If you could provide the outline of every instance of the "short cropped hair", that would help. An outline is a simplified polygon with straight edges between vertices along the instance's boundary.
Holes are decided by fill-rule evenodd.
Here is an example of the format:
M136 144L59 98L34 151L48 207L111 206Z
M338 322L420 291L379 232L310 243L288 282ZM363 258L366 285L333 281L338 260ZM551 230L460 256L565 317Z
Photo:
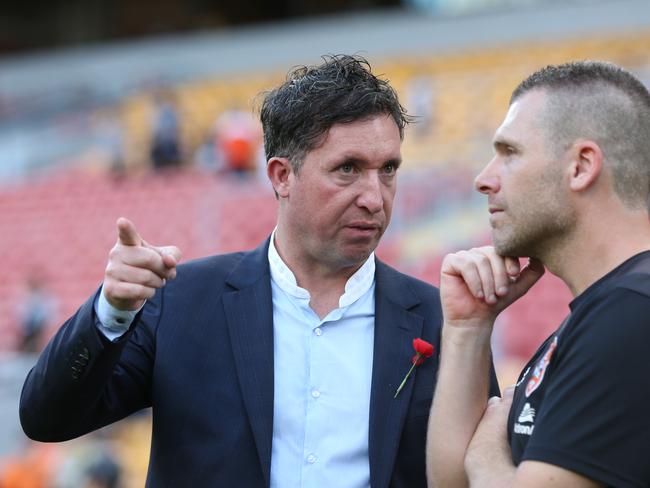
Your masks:
M629 72L614 64L600 61L580 61L557 65L550 65L532 74L515 89L510 100L511 104L524 94L535 89L541 89L549 96L542 122L549 138L549 145L558 153L565 150L577 139L584 138L594 140L603 151L605 162L612 174L614 191L627 206L634 208L647 205L650 193L650 94L642 82Z
M266 93L260 112L264 136L264 147L267 160L273 157L285 157L289 159L294 170L298 172L305 155L320 145L330 128L335 124L352 122L383 114L390 115L395 122L403 139L405 126L412 120L400 103L396 92L387 81L373 74L369 62L360 56L342 55L323 56L323 63L315 66L301 66L290 71L282 85Z

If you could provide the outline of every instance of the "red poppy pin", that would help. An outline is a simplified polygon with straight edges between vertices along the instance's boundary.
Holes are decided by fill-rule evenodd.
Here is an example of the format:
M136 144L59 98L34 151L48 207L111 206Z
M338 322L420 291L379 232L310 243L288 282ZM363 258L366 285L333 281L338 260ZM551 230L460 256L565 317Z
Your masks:
M413 347L416 354L411 358L412 365L408 372L400 384L395 393L394 398L396 398L405 385L407 380L415 368L423 363L425 359L426 359L433 355L434 349L433 345L419 338L415 338L413 341Z

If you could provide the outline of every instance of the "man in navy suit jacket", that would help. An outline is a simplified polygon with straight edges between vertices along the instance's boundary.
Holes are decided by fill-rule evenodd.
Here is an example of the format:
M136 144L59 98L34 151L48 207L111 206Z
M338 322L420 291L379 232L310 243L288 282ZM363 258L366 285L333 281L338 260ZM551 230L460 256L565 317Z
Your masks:
M177 247L154 247L142 239L131 221L118 219L118 241L110 253L103 285L55 335L28 376L21 399L20 414L24 431L32 438L43 441L60 441L79 436L149 406L153 407L153 436L147 486L267 487L322 486L425 487L425 435L438 364L441 316L438 292L434 287L398 272L375 258L373 253L390 220L404 127L410 121L389 84L373 75L365 59L333 55L317 66L295 69L284 84L267 94L261 110L268 174L279 201L277 226L271 237L254 251L205 258L176 267L181 255ZM395 394L411 365L415 337L433 343L435 354L415 369L399 393ZM498 388L492 374L492 394Z

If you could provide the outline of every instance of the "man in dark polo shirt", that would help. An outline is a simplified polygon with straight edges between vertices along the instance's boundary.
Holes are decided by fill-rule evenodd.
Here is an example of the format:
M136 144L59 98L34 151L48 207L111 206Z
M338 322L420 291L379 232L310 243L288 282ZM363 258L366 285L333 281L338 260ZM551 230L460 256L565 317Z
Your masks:
M636 77L612 64L600 62L577 62L543 68L522 82L512 94L509 111L494 137L495 156L476 178L476 189L487 196L494 245L448 255L442 265L441 292L444 319L439 375L429 424L428 473L430 487L599 487L650 487L650 418L646 407L650 402L650 227L647 208L650 189L650 93ZM519 376L516 388L506 390L503 399L480 400L489 386L482 376L467 373L489 367L491 331L497 314L526 292L543 273L545 268L562 279L573 292L570 315L544 343ZM519 258L529 258L527 265L520 267ZM445 437L445 444L434 441Z

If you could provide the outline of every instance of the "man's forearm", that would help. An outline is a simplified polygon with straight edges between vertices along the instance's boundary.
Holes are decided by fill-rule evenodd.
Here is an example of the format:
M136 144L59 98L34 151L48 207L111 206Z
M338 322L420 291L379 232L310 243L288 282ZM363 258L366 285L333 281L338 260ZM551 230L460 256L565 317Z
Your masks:
M457 328L446 325L443 327L440 364L435 394L430 416L427 440L427 473L430 487L443 488L460 488L468 485L464 469L464 462L466 450L485 409L489 386L489 374L491 362L491 351L490 344L491 326L478 323L476 328Z
M491 472L485 472L482 476L472 477L469 484L469 488L514 488L514 481L516 470L515 466L492 466Z
M491 398L488 403L483 416L468 447L465 459L465 468L471 488L508 488L513 486L516 470L512 460L511 452L507 438L507 420L511 407L514 392L514 388L510 387L503 392L503 398Z

